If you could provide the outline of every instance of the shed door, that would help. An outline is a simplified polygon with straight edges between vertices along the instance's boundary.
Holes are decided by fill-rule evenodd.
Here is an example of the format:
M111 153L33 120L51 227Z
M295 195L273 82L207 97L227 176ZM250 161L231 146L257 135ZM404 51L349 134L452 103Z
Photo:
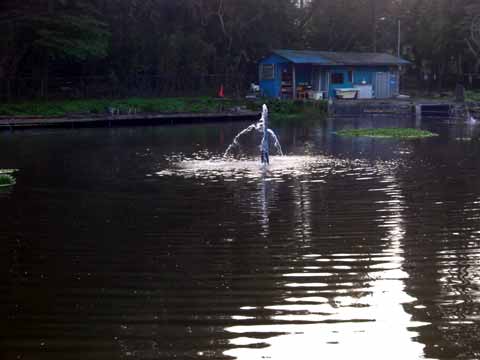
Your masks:
M389 73L385 72L377 72L375 75L375 98L377 98L382 99L391 97L390 86L389 77L390 79Z
M312 76L312 81L313 89L314 91L318 91L321 90L321 76L320 69L317 67L313 67Z

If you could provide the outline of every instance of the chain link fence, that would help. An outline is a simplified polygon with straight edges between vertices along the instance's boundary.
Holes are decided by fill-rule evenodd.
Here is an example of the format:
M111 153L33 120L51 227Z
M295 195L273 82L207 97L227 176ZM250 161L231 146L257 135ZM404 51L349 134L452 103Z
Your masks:
M20 77L9 79L0 79L0 101L11 101L38 99L65 99L108 98L135 97L198 96L216 96L223 85L225 96L231 97L242 96L248 91L250 81L242 74L201 74L192 76L182 75L169 75L157 76L139 75L120 80L112 76L59 77L51 77L47 80L33 77Z

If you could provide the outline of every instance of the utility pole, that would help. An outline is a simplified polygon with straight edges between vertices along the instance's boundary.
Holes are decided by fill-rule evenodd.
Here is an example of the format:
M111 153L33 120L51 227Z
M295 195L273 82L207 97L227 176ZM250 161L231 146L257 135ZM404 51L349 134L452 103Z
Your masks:
M397 56L400 57L401 55L401 21L402 20L398 19L398 26L397 43Z
M396 42L397 42L396 46L397 50L396 52L398 57L402 56L401 55L401 22L400 18L397 18L397 37ZM384 21L385 21L389 18L385 17L382 17L377 20Z
M370 0L371 4L372 25L372 48L373 52L377 52L377 27L376 0Z

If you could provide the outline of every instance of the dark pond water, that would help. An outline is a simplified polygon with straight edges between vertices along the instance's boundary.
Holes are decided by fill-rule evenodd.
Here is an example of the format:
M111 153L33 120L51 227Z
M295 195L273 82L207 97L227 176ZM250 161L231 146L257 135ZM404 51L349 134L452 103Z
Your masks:
M420 124L441 134L436 138L412 141L337 138L335 128L381 126L415 126L413 120L366 118L274 127L288 156L272 157L269 172L261 171L255 147L258 139L246 140L247 156L238 161L224 161L219 157L245 123L191 126L21 132L0 134L0 168L18 168L16 187L0 192L0 359L231 359L480 359L480 127L437 120Z

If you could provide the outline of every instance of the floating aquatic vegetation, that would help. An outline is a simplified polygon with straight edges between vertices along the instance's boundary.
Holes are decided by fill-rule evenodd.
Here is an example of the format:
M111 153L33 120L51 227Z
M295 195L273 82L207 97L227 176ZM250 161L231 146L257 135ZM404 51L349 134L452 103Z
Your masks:
M338 131L337 134L341 136L356 137L386 138L403 139L411 139L424 138L437 136L439 135L425 130L421 130L412 128L365 128L363 129L349 129Z
M18 169L0 169L0 174L12 174L18 171Z
M16 182L15 178L11 175L7 173L0 173L0 187L13 186Z

